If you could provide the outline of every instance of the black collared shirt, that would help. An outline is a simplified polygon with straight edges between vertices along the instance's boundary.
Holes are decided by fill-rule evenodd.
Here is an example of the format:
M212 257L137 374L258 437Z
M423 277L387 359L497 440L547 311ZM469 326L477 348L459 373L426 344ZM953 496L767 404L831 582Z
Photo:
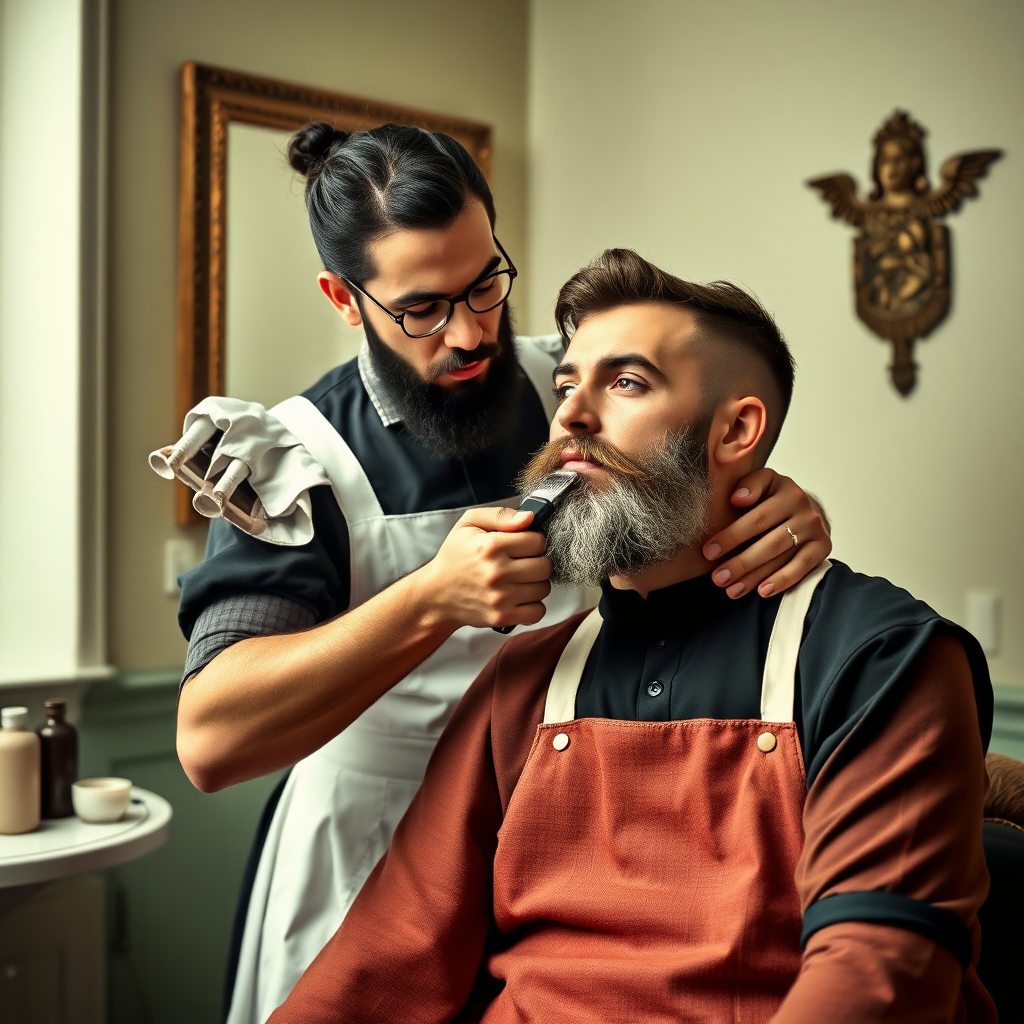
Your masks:
M646 600L633 590L617 590L605 581L600 607L604 625L593 648L577 696L577 716L646 721L663 721L696 718L757 718L759 698L752 703L748 680L760 676L771 630L781 597L763 600L755 594L734 602L705 575L651 592ZM736 634L750 635L754 643L736 644Z
M616 590L605 582L600 607L604 623L588 659L576 696L576 716L641 721L760 718L761 685L768 644L782 595L765 600L753 593L733 601L705 575L651 593L645 601L634 591ZM963 643L972 666L984 744L991 732L992 696L986 661L974 637L888 581L856 573L836 561L814 594L806 619L797 667L794 714L810 784L826 760L850 737L840 756L851 757L882 729L915 675L915 664L932 636L950 633Z

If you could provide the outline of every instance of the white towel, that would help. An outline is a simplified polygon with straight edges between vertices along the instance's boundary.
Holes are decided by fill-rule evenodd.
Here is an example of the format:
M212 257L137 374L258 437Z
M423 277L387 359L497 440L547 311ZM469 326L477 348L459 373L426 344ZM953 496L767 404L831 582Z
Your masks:
M223 433L213 453L205 479L207 483L222 474L234 460L239 460L249 469L246 478L260 500L261 508L254 509L254 522L246 526L247 517L229 517L233 523L259 539L278 545L295 546L309 543L314 533L310 509L309 488L330 482L324 469L292 433L268 410L260 404L224 397L208 397L188 412L184 424L184 435L201 438L199 446L219 429ZM174 446L151 453L149 462L154 471L165 478L178 475L168 464L168 457ZM209 505L197 506L205 516Z

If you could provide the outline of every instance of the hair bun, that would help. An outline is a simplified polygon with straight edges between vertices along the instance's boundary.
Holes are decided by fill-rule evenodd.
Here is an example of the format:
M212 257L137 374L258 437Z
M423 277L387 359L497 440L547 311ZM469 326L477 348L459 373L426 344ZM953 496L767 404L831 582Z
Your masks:
M289 140L287 149L289 163L294 169L307 178L317 173L325 160L333 149L347 140L351 133L336 129L326 122L319 121L309 123L294 133Z

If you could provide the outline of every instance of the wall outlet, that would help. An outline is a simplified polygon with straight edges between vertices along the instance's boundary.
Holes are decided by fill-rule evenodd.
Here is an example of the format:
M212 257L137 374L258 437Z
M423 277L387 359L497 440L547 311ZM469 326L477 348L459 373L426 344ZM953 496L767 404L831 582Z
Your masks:
M971 591L967 593L966 606L966 628L979 642L986 656L998 655L1000 650L1001 602L1000 595L992 591Z
M191 540L179 538L166 540L164 544L163 573L163 591L165 595L177 598L180 592L176 577L197 565L199 560L197 555L196 546Z

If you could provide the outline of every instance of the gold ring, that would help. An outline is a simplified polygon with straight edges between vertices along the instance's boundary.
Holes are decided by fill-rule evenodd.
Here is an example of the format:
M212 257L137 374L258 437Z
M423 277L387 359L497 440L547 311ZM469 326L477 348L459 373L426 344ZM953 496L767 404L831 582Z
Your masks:
M797 537L790 527L786 525L786 530L793 542L794 547L797 547L799 544Z

